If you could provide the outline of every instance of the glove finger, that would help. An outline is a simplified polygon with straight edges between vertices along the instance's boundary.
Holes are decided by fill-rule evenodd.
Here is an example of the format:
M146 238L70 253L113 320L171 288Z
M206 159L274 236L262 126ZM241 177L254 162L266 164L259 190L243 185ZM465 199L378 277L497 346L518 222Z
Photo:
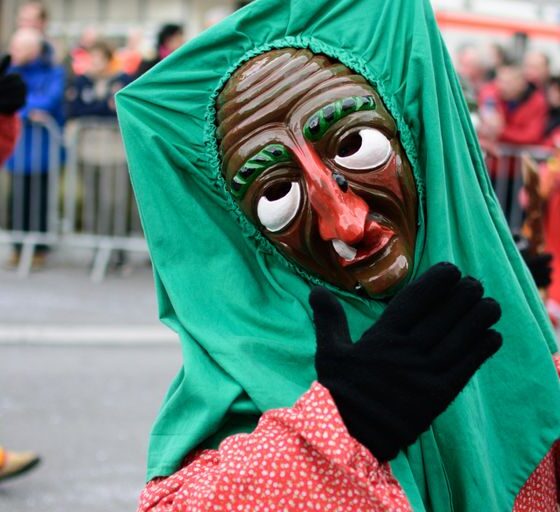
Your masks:
M433 266L425 273L398 293L390 303L380 319L382 325L392 324L402 332L410 330L419 320L423 318L438 304L448 296L450 292L461 278L461 274L458 268L450 263L440 263Z
M448 406L461 391L484 363L494 355L501 347L503 343L501 334L494 330L488 330L486 335L475 341L468 353L455 364L449 367L446 375L445 384L445 388L448 392Z
M458 282L445 301L438 307L432 310L424 319L420 320L411 333L418 341L418 343L425 344L427 349L434 341L441 340L448 333L452 330L459 320L463 317L482 299L484 291L482 284L477 280L471 277L465 277Z
M431 347L426 343L425 347L430 350L426 355L430 370L436 372L444 371L456 365L461 360L471 351L474 344L487 336L490 331L490 327L495 324L501 315L501 311L497 302L492 299L482 299L462 318L448 335L440 339L438 344L433 344Z
M309 302L313 310L313 317L316 333L316 337L318 349L322 349L337 343L347 344L351 344L351 340L346 315L340 303L333 293L322 287L316 287L312 289L309 298Z
M488 329L498 322L501 317L501 307L494 299L488 298L484 298L477 303L465 316L458 321L446 338L449 339L457 338L459 340L463 340L467 343L470 343L482 335Z
M3 75L10 65L11 61L11 58L9 54L6 54L0 61L0 76Z

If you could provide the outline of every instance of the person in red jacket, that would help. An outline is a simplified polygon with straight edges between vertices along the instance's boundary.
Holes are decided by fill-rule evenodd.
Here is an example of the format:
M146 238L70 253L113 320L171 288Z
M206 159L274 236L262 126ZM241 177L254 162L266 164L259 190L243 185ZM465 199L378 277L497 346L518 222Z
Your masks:
M540 143L544 135L548 119L548 108L546 98L543 92L527 81L519 67L506 65L498 69L496 81L489 84L482 89L479 100L480 106L481 122L478 130L481 141L486 146L498 143L502 143L514 145L535 145Z

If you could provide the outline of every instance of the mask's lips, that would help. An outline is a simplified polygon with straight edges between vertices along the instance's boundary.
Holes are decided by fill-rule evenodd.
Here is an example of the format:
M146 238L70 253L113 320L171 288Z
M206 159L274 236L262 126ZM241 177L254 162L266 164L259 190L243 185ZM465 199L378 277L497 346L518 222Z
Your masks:
M342 267L348 267L362 262L376 255L384 249L395 235L395 232L377 222L369 215L366 221L364 237L359 243L352 246L346 244L340 240L333 240L332 244L339 257L339 262Z

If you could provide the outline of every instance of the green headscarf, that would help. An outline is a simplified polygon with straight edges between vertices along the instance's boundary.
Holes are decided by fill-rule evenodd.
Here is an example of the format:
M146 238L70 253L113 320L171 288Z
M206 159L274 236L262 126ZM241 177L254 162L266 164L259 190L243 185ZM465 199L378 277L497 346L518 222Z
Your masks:
M412 164L421 201L415 275L422 273L438 261L454 261L464 273L482 279L488 295L499 300L504 314L498 327L504 338L504 348L480 370L452 405L414 445L390 463L416 511L511 511L517 493L560 434L560 386L550 355L557 350L554 336L532 281L513 243L490 184L456 75L438 30L428 0L258 0L196 38L117 95L117 104L134 186L154 264L161 320L181 336L184 364L167 395L151 436L148 478L174 473L185 455L200 446L215 446L229 434L252 430L263 410L291 406L314 381L314 331L307 299L311 287L316 281L282 257L241 213L222 181L214 131L214 99L238 65L267 50L283 47L308 48L335 58L368 79L378 90L398 123L403 144ZM383 304L336 291L346 310L355 339L381 315Z

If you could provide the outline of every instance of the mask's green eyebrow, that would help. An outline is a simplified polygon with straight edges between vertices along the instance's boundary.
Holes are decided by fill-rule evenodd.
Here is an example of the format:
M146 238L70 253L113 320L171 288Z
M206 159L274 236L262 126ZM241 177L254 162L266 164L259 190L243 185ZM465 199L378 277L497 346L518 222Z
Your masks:
M354 96L341 99L331 103L325 106L311 116L304 126L303 133L306 139L311 142L315 142L321 139L328 129L341 119L348 115L356 112L376 109L376 102L373 96Z
M231 182L231 189L232 193L236 198L240 199L244 196L248 189L255 179L267 169L279 163L288 162L292 161L292 156L285 146L281 144L271 144L264 148L247 160L234 176Z

